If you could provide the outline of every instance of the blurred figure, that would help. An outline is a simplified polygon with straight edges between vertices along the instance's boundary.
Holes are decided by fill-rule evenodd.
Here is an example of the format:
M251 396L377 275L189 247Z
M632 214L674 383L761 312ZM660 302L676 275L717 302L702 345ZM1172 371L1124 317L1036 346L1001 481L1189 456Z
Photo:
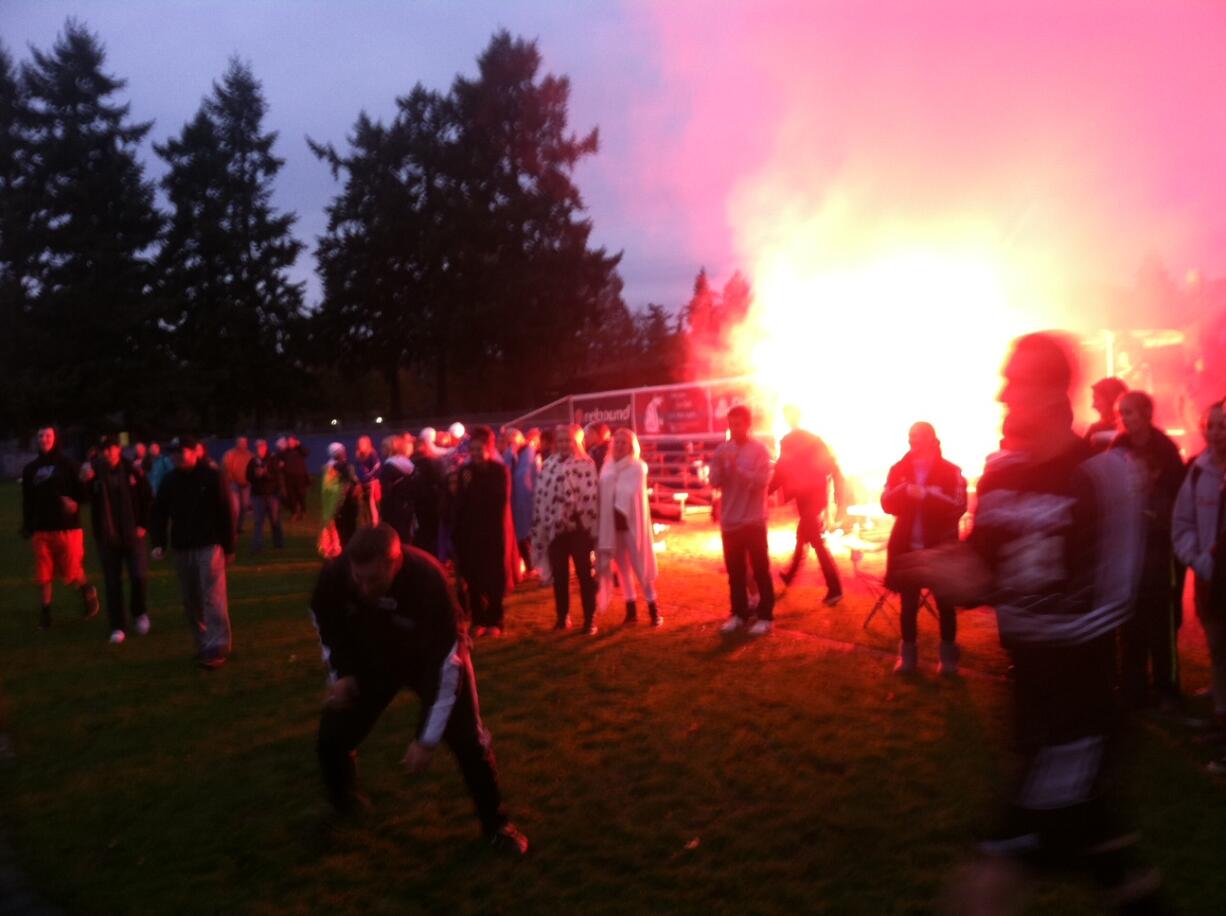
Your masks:
M137 441L133 444L129 461L139 469L143 469L145 459L147 455L147 447L145 443Z
M508 446L504 460L510 472L512 485L511 506L515 537L524 567L525 578L535 573L531 542L534 500L540 469L535 445L518 430L511 428L508 432ZM539 431L529 431L536 433L535 440L539 442Z
M353 465L359 485L357 494L358 504L358 526L365 526L377 524L379 520L378 506L380 499L378 475L381 464L380 459L374 448L372 438L366 435L358 437Z
M232 645L227 591L226 566L234 557L235 535L228 498L219 471L200 458L196 441L190 437L180 437L177 468L166 477L154 501L150 530L153 560L162 560L167 544L174 548L177 574L186 618L195 642L197 663L204 669L218 669L227 661Z
M563 630L569 628L569 564L573 563L578 582L584 617L584 634L596 634L596 588L592 568L592 552L596 544L598 505L597 475L595 465L582 447L582 429L576 424L558 426L556 430L557 453L542 468L534 502L533 548L537 557L548 563L547 576L553 584L557 621L554 629Z
M280 452L284 470L285 508L292 520L300 520L305 516L307 495L310 483L310 476L306 462L309 452L296 436L291 435L286 437L286 447Z
M174 468L174 460L169 454L163 453L161 446L157 441L150 444L146 458L147 464L147 475L151 486L155 494L160 487L162 481Z
M1123 428L1111 445L1134 458L1140 470L1144 486L1146 543L1136 609L1131 619L1121 630L1122 655L1121 696L1128 708L1137 709L1149 701L1147 667L1151 666L1154 699L1169 712L1179 705L1179 672L1176 637L1176 605L1183 597L1174 589L1175 574L1171 529L1173 507L1185 472L1179 450L1172 440L1152 424L1153 400L1142 391L1127 391L1117 401L1117 413Z
M899 592L901 603L901 639L894 671L899 674L913 673L918 665L917 622L922 590L912 585L897 585L890 574L898 558L909 552L958 541L958 524L967 507L967 483L958 467L943 458L939 440L931 423L917 422L910 428L908 436L910 451L890 471L881 498L882 510L896 517L887 548L886 587ZM959 652L956 642L956 608L944 595L934 592L940 626L939 673L947 675L957 675Z
M415 468L414 481L414 510L416 517L416 530L412 544L439 559L440 555L439 541L442 522L442 508L446 491L446 476L441 452L436 445L436 431L430 427L425 427L419 433L418 446L411 456Z
M344 446L337 441L328 445L328 459L321 472L321 515L323 526L318 544L319 553L328 560L341 553L358 526L359 511L357 494L360 487L353 467L349 464Z
M1202 416L1201 427L1207 447L1191 462L1177 495L1172 522L1173 547L1178 558L1193 571L1196 612L1205 634L1209 649L1212 672L1211 692L1219 737L1226 742L1226 562L1223 558L1226 541L1226 440L1226 400L1211 404Z
M236 535L243 533L243 520L250 511L250 487L247 475L247 466L253 457L249 448L248 437L240 436L235 439L235 445L224 453L221 464L223 481L229 496L232 517Z
M721 489L720 516L721 535L730 594L731 614L721 627L721 632L728 633L749 625L750 612L746 570L747 560L758 589L757 620L748 631L752 635L768 635L773 629L774 588L771 578L767 532L767 489L772 473L770 453L761 442L751 437L752 413L746 405L736 405L726 413L730 438L715 450L710 465L710 484Z
M31 540L35 569L35 579L40 595L39 627L44 630L50 627L54 577L58 576L64 583L78 589L82 597L83 615L90 619L98 613L99 605L96 589L88 581L84 568L84 541L79 512L80 504L88 498L88 492L81 480L79 467L59 450L55 428L45 427L37 432L38 455L22 469L22 537Z
M980 483L970 540L907 554L896 560L897 582L912 588L927 583L957 605L974 606L989 598L995 604L1001 641L1014 663L1016 741L1024 763L998 829L979 848L982 855L953 890L960 912L989 913L1005 887L1016 887L1008 902L1023 908L1024 867L1082 874L1099 884L1109 908L1136 913L1161 911L1159 874L1139 861L1135 833L1121 826L1116 793L1119 718L1115 698L1115 631L1132 613L1144 545L1140 485L1130 461L1119 451L1096 454L1073 430L1070 394L1074 368L1072 345L1054 334L1030 334L1015 341L1003 371L1003 450L989 459Z
M253 553L262 552L264 523L268 519L275 550L285 547L281 518L281 496L283 489L284 469L280 456L270 452L268 442L264 439L257 439L255 452L247 467L247 478L250 488L254 514L253 522L254 530L251 548Z
M626 604L625 624L637 623L637 595L633 581L636 576L643 592L652 626L660 626L663 621L658 608L655 585L657 571L647 493L648 466L641 460L639 443L633 430L620 427L612 437L610 454L599 474L599 508L597 556L601 595L607 596L612 586L612 564L616 564Z
M501 636L504 626L504 596L514 576L513 564L517 562L510 511L511 476L505 465L495 459L495 439L493 431L487 426L478 426L471 433L468 462L459 469L454 505L454 535L457 573L476 636Z
M554 455L556 448L556 434L554 429L547 428L540 431L539 440L539 453L542 466Z
M596 465L598 472L604 466L610 446L611 436L610 427L605 423L593 423L588 426L585 438L585 448Z
M380 509L382 520L396 530L403 544L412 544L415 524L415 496L416 482L414 478L416 468L412 458L414 450L412 437L406 434L388 436L383 443L383 458L378 477L382 497Z
M117 645L124 642L131 629L144 636L151 630L147 607L148 554L147 533L150 523L154 493L138 463L124 459L117 438L107 437L103 440L100 458L93 464L84 465L81 470L82 480L89 485L92 526L99 557L104 573L107 609L111 629L110 642ZM123 570L126 566L129 579L129 614L125 613L123 597Z
M816 553L827 587L824 603L832 608L841 601L843 592L836 564L827 547L823 537L829 488L833 485L836 507L842 512L844 500L844 481L836 460L824 442L816 435L800 427L800 411L795 405L786 405L783 412L790 429L780 442L780 455L767 493L782 489L785 500L796 499L798 514L795 549L789 567L779 575L786 587L792 583L811 545Z
M1085 434L1085 440L1096 453L1109 448L1115 437L1118 429L1118 419L1116 413L1116 403L1121 395L1128 390L1124 382L1114 377L1106 377L1095 382L1091 387L1093 409L1098 413L1099 419L1089 426Z

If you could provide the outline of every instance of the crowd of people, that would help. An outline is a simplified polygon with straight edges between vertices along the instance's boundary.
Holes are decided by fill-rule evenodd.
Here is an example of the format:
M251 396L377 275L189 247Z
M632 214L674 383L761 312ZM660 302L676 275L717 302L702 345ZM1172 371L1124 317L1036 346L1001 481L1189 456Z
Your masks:
M901 599L901 635L895 673L918 671L917 623L922 601L934 600L940 630L939 673L958 675L957 607L994 606L1017 700L1017 740L1025 765L998 834L983 843L983 893L1020 863L1074 867L1091 875L1124 906L1141 913L1158 900L1158 879L1139 859L1110 799L1122 709L1183 713L1177 643L1186 570L1192 570L1196 612L1207 637L1212 670L1213 736L1226 745L1226 571L1220 549L1226 524L1226 408L1221 400L1206 409L1201 430L1207 447L1186 464L1172 440L1154 425L1151 396L1106 378L1091 388L1101 419L1082 435L1074 433L1070 393L1076 364L1058 335L1035 334L1017 340L1004 367L1002 449L988 459L972 502L963 470L943 457L936 429L921 420L910 426L907 453L889 470L880 505L895 521L888 543L885 585ZM565 424L550 430L456 426L358 441L353 457L333 442L319 476L322 527L317 547L325 562L311 605L332 681L319 732L319 755L329 796L341 812L364 806L353 771L353 753L397 691L404 686L421 695L424 715L404 765L419 771L441 741L455 753L486 833L495 844L522 855L528 844L503 813L488 734L481 724L466 634L497 638L506 628L505 597L522 581L552 586L557 630L570 628L571 570L577 582L584 634L591 634L620 586L627 625L637 623L640 595L652 625L661 626L647 468L633 429ZM146 539L156 560L173 549L182 600L201 667L224 665L231 648L225 574L248 513L253 517L252 551L260 552L267 520L274 550L283 546L282 509L301 519L307 490L306 451L296 439L237 441L216 465L193 438L181 436L166 452L138 446L128 455L109 437L80 469L61 453L51 428L39 432L39 454L23 473L23 531L32 539L42 627L50 627L53 578L78 589L86 616L98 613L98 596L84 574L80 506L90 502L113 642L148 630ZM817 553L829 608L843 600L843 582L823 537L830 496L844 510L843 479L832 450L789 409L777 460L754 430L751 408L736 404L727 413L728 437L709 458L709 482L720 492L719 519L731 611L720 630L766 637L773 629L776 596L766 536L770 495L797 502L796 547L779 580L790 587L810 547ZM123 602L122 570L129 572L129 602ZM971 501L970 536L961 534Z

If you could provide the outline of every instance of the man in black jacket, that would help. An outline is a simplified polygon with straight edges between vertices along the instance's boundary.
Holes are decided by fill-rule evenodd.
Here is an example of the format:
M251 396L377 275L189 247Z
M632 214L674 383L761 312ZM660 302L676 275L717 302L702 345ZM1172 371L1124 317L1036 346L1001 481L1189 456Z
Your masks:
M146 601L148 566L146 537L153 500L152 488L139 464L124 458L118 440L107 436L101 444L101 454L95 462L82 466L81 479L88 484L93 532L104 573L108 615L112 630L110 639L113 644L123 644L131 625L139 635L148 634L150 627ZM130 619L125 615L123 599L123 570L126 565L130 582Z
M295 436L287 436L284 448L278 448L283 463L285 487L285 508L291 515L291 520L300 520L305 513L306 495L309 488L310 477L306 464L308 450Z
M917 621L922 591L914 586L899 586L890 574L897 559L908 552L957 541L959 520L967 509L967 483L959 468L943 458L939 441L931 424L918 421L909 431L910 452L890 469L881 499L883 510L897 517L888 542L886 587L899 591L901 602L901 638L898 658L894 670L898 674L912 674L917 668ZM933 594L938 607L941 639L939 654L939 673L947 675L957 675L959 654L956 642L956 608L943 594Z
M198 664L205 669L215 669L224 664L231 650L231 632L226 585L226 565L233 557L235 536L228 497L217 469L199 457L196 440L182 436L177 447L177 467L164 480L155 498L152 517L153 558L160 560L164 554L169 526L169 542L176 554L176 570L186 617L196 643Z
M355 750L397 693L406 686L420 697L422 707L416 738L409 744L402 762L409 774L421 773L430 764L437 744L445 742L455 755L486 837L498 848L522 856L529 842L508 820L502 806L490 736L481 723L475 677L457 607L440 566L424 552L403 546L392 527L381 524L357 530L341 556L325 564L311 599L311 610L329 672L329 689L320 722L317 749L328 797L340 814L354 813L368 803L356 790Z
M258 553L263 550L264 522L267 517L271 531L274 548L281 549L285 546L281 518L281 501L284 477L284 464L280 454L271 454L266 439L257 439L254 455L247 465L246 476L250 489L254 520L253 525L252 553Z
M80 478L78 466L58 449L55 428L45 427L38 431L39 455L22 470L22 536L31 540L35 562L35 580L41 592L39 627L46 630L51 624L51 604L54 578L58 575L63 582L78 588L82 596L85 618L98 614L99 604L96 589L87 580L83 565L84 543L79 511L80 503L87 499L87 492Z

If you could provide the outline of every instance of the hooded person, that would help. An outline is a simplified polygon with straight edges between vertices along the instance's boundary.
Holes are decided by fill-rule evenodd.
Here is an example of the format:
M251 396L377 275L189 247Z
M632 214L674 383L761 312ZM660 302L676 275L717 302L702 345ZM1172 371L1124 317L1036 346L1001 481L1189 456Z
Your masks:
M660 626L663 621L658 609L655 585L657 571L647 493L648 468L640 456L639 444L633 430L620 427L612 437L608 456L601 469L598 482L599 504L597 528L597 567L599 578L598 607L603 610L607 606L613 585L612 565L616 564L626 605L625 624L637 623L637 594L634 582L636 577L646 600L652 626Z

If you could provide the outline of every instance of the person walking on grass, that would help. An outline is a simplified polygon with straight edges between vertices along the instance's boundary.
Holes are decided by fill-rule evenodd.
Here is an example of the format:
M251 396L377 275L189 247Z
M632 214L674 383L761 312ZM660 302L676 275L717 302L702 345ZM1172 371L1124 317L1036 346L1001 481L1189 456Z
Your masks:
M249 448L248 437L240 436L235 439L235 445L223 454L221 465L222 476L230 503L230 510L236 534L242 534L245 516L251 511L251 489L247 474L247 469L253 455Z
M255 452L247 466L247 479L250 489L253 512L253 537L251 547L252 553L260 553L264 545L264 521L268 521L275 549L283 549L284 537L281 519L281 504L284 487L284 468L280 455L271 453L266 439L257 439Z
M34 560L34 578L39 591L40 603L38 623L40 629L49 629L52 619L53 580L58 576L65 584L77 588L82 598L83 616L91 619L100 611L96 589L89 583L84 570L84 540L78 507L88 496L77 465L59 450L55 428L45 427L37 431L38 456L24 467L22 474L22 536L31 541Z
M191 437L181 437L177 447L177 467L165 479L154 500L151 527L154 560L162 560L168 544L174 549L177 575L185 615L194 640L198 665L206 669L220 668L230 656L232 644L227 592L226 565L233 560L235 537L229 502L218 471L200 457L196 441Z
M728 634L747 627L751 636L769 635L772 631L775 594L771 576L767 534L767 488L772 475L771 456L765 445L751 436L752 414L748 405L735 405L726 414L730 438L715 450L710 465L710 483L721 490L720 505L720 529L730 594L731 614L721 627L721 632ZM757 618L751 627L747 585L747 564L758 589Z
M107 611L111 628L110 642L121 645L132 630L143 636L151 630L147 606L148 554L147 534L154 496L151 485L138 463L124 458L118 439L106 436L101 445L101 453L97 460L81 467L82 481L88 485L92 526L99 557L104 573ZM129 608L125 614L123 596L123 568L129 572Z
M341 556L324 564L309 605L328 669L328 690L318 729L317 753L329 802L341 817L361 813L370 803L357 789L356 750L394 698L406 687L421 699L418 728L401 761L410 776L427 770L440 743L445 743L455 756L486 839L495 849L518 857L528 853L528 839L511 824L503 807L490 735L481 722L476 679L458 606L438 562L420 550L403 546L395 530L385 524L358 529Z
M996 830L979 845L979 857L953 887L961 912L999 912L1002 900L1022 911L1029 870L1082 874L1098 883L1109 909L1130 913L1164 913L1160 874L1140 859L1136 834L1124 826L1118 799L1120 733L1116 694L1116 632L1133 613L1144 548L1142 484L1132 462L1119 450L1098 453L1072 430L1073 345L1052 334L1031 334L1016 340L1003 369L1004 385L998 397L1004 406L1002 450L989 458L980 481L970 540L907 553L894 563L898 583L911 589L925 585L959 605L995 604L1001 642L1013 661L1014 721L1022 766Z
M506 466L496 458L494 434L488 426L477 426L471 433L469 459L457 472L457 486L453 504L453 535L455 546L457 576L476 636L501 636L504 626L504 597L514 577L513 565L518 562L510 511L510 475Z

